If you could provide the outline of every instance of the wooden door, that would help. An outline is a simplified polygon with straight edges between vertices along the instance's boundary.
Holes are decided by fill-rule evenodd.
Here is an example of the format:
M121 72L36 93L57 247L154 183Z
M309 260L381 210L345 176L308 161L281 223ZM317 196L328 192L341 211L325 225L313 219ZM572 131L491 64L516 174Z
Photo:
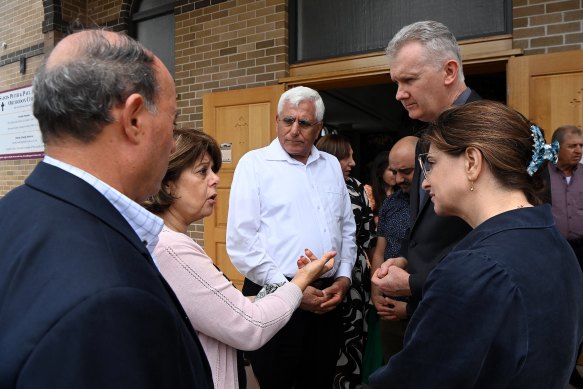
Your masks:
M511 58L508 63L507 76L508 84L508 105L517 110L545 130L545 136L548 142L556 128L561 125L570 124L583 128L583 50L558 53L535 55ZM583 366L583 353L579 356L578 364Z
M583 129L583 50L573 51L549 54L534 55L510 58L507 71L508 89L508 105L516 109L545 130L545 135L548 141L556 128L561 125L573 124Z
M212 93L203 96L203 130L215 138L221 147L223 162L219 173L220 179L217 202L213 215L204 219L204 247L206 252L240 290L243 283L243 277L232 264L226 252L226 227L228 211L229 196L234 170L240 158L248 151L268 145L276 136L275 120L279 98L284 91L284 85L271 86Z

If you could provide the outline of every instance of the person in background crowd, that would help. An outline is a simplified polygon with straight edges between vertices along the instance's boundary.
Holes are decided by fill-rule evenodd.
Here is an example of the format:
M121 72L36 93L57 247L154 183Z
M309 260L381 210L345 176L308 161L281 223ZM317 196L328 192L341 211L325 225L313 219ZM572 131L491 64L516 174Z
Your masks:
M334 380L333 388L357 388L362 382L362 360L368 332L366 319L368 312L370 296L370 279L371 275L367 252L372 249L372 244L374 240L374 226L373 213L362 183L349 175L356 164L353 158L353 151L349 140L341 135L331 134L320 138L316 144L317 149L328 153L334 156L339 160L350 198L356 225L356 235L357 257L352 272L352 282L343 302L338 306L343 322L343 342L340 347L340 354L337 364L337 370Z
M231 188L227 227L227 251L235 267L246 277L243 288L244 295L255 295L264 285L285 282L297 272L296 259L309 247L317 256L327 251L337 251L334 268L316 281L304 291L300 309L295 311L287 325L259 350L245 354L249 359L256 377L261 388L332 388L342 336L342 321L337 306L343 301L351 283L351 275L357 257L355 221L347 188L338 160L327 153L319 152L313 144L322 128L325 107L321 98L315 90L305 87L295 87L283 93L279 101L276 119L277 137L269 146L248 152L240 160L235 171Z
M375 223L378 223L378 216L380 208L386 198L393 194L396 190L396 184L395 177L391 170L388 167L388 151L382 151L377 155L373 161L370 178L370 183L364 186L366 192L372 209L374 214Z
M39 69L33 81L33 112L39 123L45 147L45 157L21 186L0 199L0 388L213 388L212 377L206 357L197 336L173 292L158 271L151 255L164 222L140 206L140 202L157 192L175 146L172 134L177 111L175 86L171 75L161 61L137 42L122 34L100 30L86 30L69 35L59 42Z
M573 125L559 126L552 135L552 142L559 142L560 148L557 163L550 165L549 170L551 184L552 208L554 219L560 232L567 240L575 252L581 268L583 271L583 170L579 165L583 150L583 135L581 129ZM574 366L569 384L579 388L583 388L583 378ZM581 353L581 345L578 352Z
M373 211L375 226L375 233L379 218L379 212L383 202L397 190L395 177L388 165L388 151L380 151L373 160L370 175L370 184L365 185L364 188ZM379 367L383 365L383 353L380 334L380 326L378 314L371 298L369 302L368 313L366 319L368 330L368 335L363 358L363 384L368 384L368 376ZM374 245L376 245L376 239Z
M236 349L253 350L262 346L280 329L284 326L300 303L303 290L322 274L331 269L333 260L327 264L333 253L327 253L319 260L308 254L312 260L298 271L291 281L279 287L260 292L254 303L233 286L198 244L187 235L187 229L190 224L212 214L217 198L218 172L221 165L221 153L218 145L212 137L200 131L188 129L175 130L176 150L171 156L168 170L162 181L162 186L159 192L144 204L147 209L161 217L165 222L154 252L160 271L176 293L200 339L210 363L216 389L239 389Z
M411 118L430 123L437 119L440 113L451 106L457 106L480 99L476 92L467 87L464 80L460 50L454 35L443 24L433 21L422 21L405 26L392 38L387 47L386 52L389 59L391 77L398 87L396 97L401 102ZM388 279L393 290L385 294L396 296L408 296L407 312L409 316L413 313L422 296L423 287L428 274L460 239L464 237L471 229L465 221L455 216L439 217L434 212L433 204L421 186L421 167L416 163L410 194L411 214L410 232L407 241L403 244L400 257L389 260L386 264L393 264L407 270L391 272ZM427 146L419 141L415 155L426 152Z
M399 189L384 201L379 214L379 223L377 229L377 242L372 257L372 273L381 266L385 259L397 257L408 230L410 215L409 194L414 173L415 159L415 151L418 140L416 136L406 136L395 143L389 154L389 169L393 172ZM373 285L372 290L372 298L379 316L382 319L380 323L381 338L385 364L395 354L402 349L404 335L407 323L406 298L393 298L384 295Z
M519 113L501 103L489 101L479 101L446 110L427 131L426 138L430 145L428 153L419 156L424 175L423 188L428 191L437 216L459 216L474 229L432 270L425 284L423 299L410 320L403 350L369 378L375 388L500 388L565 389L583 336L583 275L571 248L554 224L550 205L542 203L545 188L543 167L547 160L556 161L558 145L546 145L541 130ZM383 291L384 279L396 266L383 266L373 275L372 282Z

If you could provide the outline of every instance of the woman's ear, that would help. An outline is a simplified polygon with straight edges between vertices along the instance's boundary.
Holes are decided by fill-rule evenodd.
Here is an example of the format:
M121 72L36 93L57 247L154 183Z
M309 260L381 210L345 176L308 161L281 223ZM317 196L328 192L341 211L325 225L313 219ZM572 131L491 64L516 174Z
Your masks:
M175 185L173 181L168 181L167 183L163 183L163 188L165 192L171 196L173 196L176 191L176 189Z
M467 147L464 153L465 162L465 166L466 172L470 181L476 181L483 168L483 162L484 164L483 156L480 150L474 147Z

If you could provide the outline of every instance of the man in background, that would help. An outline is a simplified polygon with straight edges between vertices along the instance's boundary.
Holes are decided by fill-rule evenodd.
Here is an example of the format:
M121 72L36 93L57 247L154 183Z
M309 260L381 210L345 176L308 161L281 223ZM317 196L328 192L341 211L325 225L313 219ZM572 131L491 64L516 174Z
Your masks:
M579 163L583 153L583 135L581 129L573 125L565 125L557 128L553 134L552 141L557 141L560 146L557 164L550 164L548 169L550 176L552 200L552 211L558 229L567 240L573 249L583 271L583 170ZM583 379L577 370L575 365L570 380L570 384L578 388L583 388ZM581 346L578 353L581 354Z
M407 234L410 217L410 208L409 197L414 173L415 161L415 151L418 140L416 136L406 136L395 143L391 149L388 158L389 168L394 174L399 189L384 201L379 212L379 222L377 228L377 243L372 258L372 272L379 268L385 259L397 257L401 249L401 245ZM391 357L402 349L405 330L408 322L406 308L408 298L386 296L374 285L372 285L372 300L380 318L380 330L383 349L383 359L386 364Z
M331 388L342 338L342 321L337 306L343 299L350 285L352 269L356 260L355 223L350 199L338 159L330 154L319 152L314 143L322 127L324 105L317 91L304 87L295 87L285 92L280 98L276 119L277 137L269 146L248 152L240 160L236 168L231 189L227 229L227 251L232 262L245 277L243 294L254 296L263 287L272 289L289 280L297 271L297 260L308 247L317 257L330 250L337 252L333 269L304 291L300 309L295 311L287 325L259 350L247 353L261 389L304 388Z
M40 125L46 156L21 186L8 193L0 203L0 388L213 388L210 368L197 337L177 299L156 268L151 255L164 222L138 204L158 191L174 147L173 130L176 113L176 91L172 77L160 60L132 39L116 33L96 30L76 33L63 38L40 68L33 82L33 112Z

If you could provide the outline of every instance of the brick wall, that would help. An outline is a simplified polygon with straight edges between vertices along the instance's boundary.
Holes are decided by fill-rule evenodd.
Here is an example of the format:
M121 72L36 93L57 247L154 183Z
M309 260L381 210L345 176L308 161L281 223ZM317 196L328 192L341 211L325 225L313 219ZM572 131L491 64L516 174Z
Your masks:
M131 6L132 0L126 0L122 1L118 0L87 0L87 18L86 23L87 27L105 26L115 31L119 31L127 29L127 25L129 14L128 12Z
M562 51L583 49L583 0L513 0L513 44L515 48L522 48L525 54L542 54Z
M39 28L44 16L42 1L34 0L15 0L11 1L0 1L0 58L10 54L25 50L32 45L43 42L44 38L43 34L40 28ZM1 43L7 43L6 48L1 47Z
M205 93L217 91L277 84L277 79L286 75L288 70L287 39L287 0L230 0L219 4L184 12L177 8L176 23L176 80L180 111L179 124L184 127L202 128L202 98Z
M34 73L42 60L42 54L45 38L41 27L44 16L43 3L37 0L20 0L16 1L0 1L0 91L4 91L31 85ZM28 176L37 163L39 159L30 159L26 160L0 161L0 197L13 188L23 183L24 179ZM26 57L26 74L20 74L20 57ZM6 47L2 44L6 42Z

